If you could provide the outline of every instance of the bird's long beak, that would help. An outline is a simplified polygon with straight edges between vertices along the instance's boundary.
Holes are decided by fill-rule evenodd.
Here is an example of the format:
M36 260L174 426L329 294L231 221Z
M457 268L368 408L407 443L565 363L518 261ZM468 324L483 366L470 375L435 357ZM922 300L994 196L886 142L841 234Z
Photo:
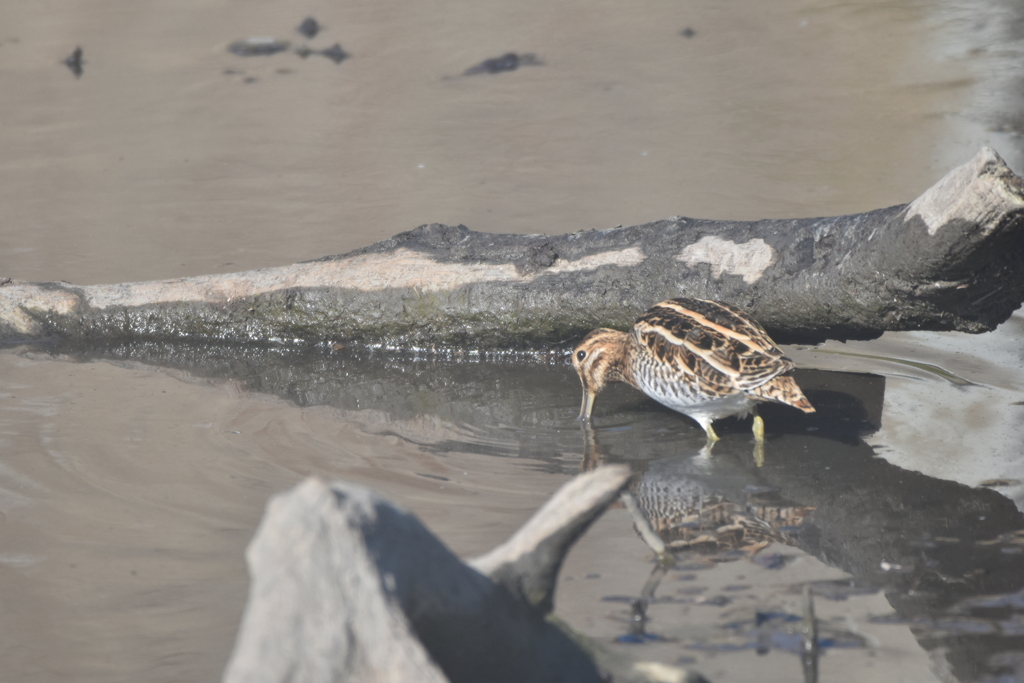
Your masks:
M593 405L597 394L591 390L584 383L583 390L583 394L582 399L581 410L578 420L589 420L591 416Z

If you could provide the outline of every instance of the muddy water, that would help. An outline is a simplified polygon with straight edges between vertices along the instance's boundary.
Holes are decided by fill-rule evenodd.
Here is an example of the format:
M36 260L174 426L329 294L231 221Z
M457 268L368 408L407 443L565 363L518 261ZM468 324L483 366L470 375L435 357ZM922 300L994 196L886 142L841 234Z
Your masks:
M1018 669L1020 544L1023 322L1019 316L983 338L909 332L868 342L792 350L820 413L811 418L769 411L766 463L756 466L746 424L723 424L723 440L708 457L697 427L624 389L601 398L594 435L579 431L577 381L561 362L464 362L240 348L137 347L12 349L0 355L0 661L10 680L165 681L216 679L227 658L247 591L243 554L268 496L311 474L365 483L415 511L458 552L469 556L498 544L570 475L598 461L630 461L640 474L638 486L660 486L672 496L647 496L652 517L672 501L695 499L751 533L693 540L694 524L664 531L682 545L680 565L657 588L642 644L618 643L636 656L687 662L717 680L792 680L801 674L790 631L804 584L814 584L825 647L820 680L973 680ZM484 230L549 233L631 224L677 214L716 218L794 217L855 212L908 201L984 144L993 144L1017 171L1024 169L1016 136L1014 5L1008 3L906 2L658 3L314 3L301 7L194 0L165 6L110 1L83 5L28 3L0 8L0 276L88 284L243 270L343 252L433 220ZM630 599L639 596L652 564L625 511L615 508L583 540L564 569L557 610L580 629L611 642L631 632ZM319 50L339 41L353 57L337 65L319 55L237 58L225 46L253 34L306 43L293 29L308 13L326 27L309 45ZM461 76L468 67L511 50L535 53L544 64L493 75ZM80 44L85 72L77 79L59 62Z

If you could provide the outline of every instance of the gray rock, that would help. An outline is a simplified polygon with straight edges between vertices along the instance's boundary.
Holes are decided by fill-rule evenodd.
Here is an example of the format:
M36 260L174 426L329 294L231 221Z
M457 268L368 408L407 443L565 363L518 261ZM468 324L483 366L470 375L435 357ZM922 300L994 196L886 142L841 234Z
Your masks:
M314 478L273 499L246 555L252 579L249 598L233 653L224 676L225 683L294 683L339 681L496 682L646 681L645 670L671 673L675 680L697 682L701 677L673 667L619 661L548 618L558 569L572 544L629 483L629 468L617 466L596 469L569 482L506 543L469 564L461 562L414 517L365 489L339 481L329 486Z

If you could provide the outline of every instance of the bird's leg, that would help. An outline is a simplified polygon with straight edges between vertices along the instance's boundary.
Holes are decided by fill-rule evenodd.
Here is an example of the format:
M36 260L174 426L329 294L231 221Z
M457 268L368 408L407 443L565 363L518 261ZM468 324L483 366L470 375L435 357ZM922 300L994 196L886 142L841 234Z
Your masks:
M702 426L706 432L708 444L711 445L720 440L720 438L715 431L710 421L706 424L702 424Z
M713 447L720 438L713 428L710 420L705 421L699 421L703 429L705 430L707 438L705 445L700 451L700 455L704 457L710 456Z
M764 422L760 415L758 414L756 406L752 408L753 415L754 415L752 428L753 434L756 442L763 444L765 433Z
M764 441L755 441L753 452L753 457L756 467L762 467L765 461L764 446Z
M754 415L752 429L755 441L753 453L753 458L757 467L762 467L765 459L764 452L764 421L758 413L756 405L751 408Z

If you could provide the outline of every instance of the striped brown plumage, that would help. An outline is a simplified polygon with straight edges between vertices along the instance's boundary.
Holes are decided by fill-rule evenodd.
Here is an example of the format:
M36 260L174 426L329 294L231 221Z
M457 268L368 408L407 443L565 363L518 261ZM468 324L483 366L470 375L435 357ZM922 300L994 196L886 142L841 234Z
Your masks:
M692 417L704 428L711 442L718 438L710 424L721 417L751 413L757 402L768 401L789 405L809 413L813 408L789 373L795 366L773 342L762 327L741 310L728 304L692 298L678 298L661 302L642 314L628 333L602 328L589 333L573 351L572 363L580 376L584 391L580 418L589 420L596 395L610 382L626 382L667 406ZM755 416L754 432L759 441L763 439L763 422Z

